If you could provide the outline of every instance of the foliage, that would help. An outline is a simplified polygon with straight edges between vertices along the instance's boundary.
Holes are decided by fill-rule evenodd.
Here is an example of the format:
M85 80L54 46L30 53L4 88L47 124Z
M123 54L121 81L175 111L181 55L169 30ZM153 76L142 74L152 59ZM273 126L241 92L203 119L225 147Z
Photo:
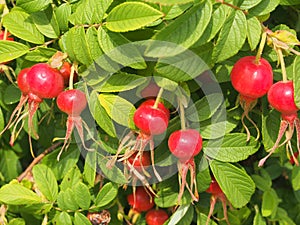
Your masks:
M300 0L202 0L69 0L65 1L35 0L18 0L13 1L0 1L1 27L14 37L14 41L0 40L0 130L5 127L21 96L15 81L20 70L41 62L53 63L57 52L65 53L63 60L69 61L80 79L73 85L87 94L88 108L80 115L90 129L85 138L86 145L95 151L88 151L80 144L78 132L73 134L71 144L57 160L61 145L58 138L64 136L67 116L56 107L54 99L46 99L41 103L33 122L38 129L39 139L28 131L27 122L12 147L9 143L12 128L2 134L0 145L0 224L22 224L39 225L54 224L73 225L92 224L87 216L88 212L102 212L107 209L111 216L111 224L118 225L129 221L145 225L145 212L133 217L126 196L133 191L125 166L119 161L110 169L108 165L112 155L116 154L121 141L129 130L139 133L133 121L134 112L143 99L142 90L153 82L164 90L160 97L171 113L168 128L165 134L154 138L155 147L154 156L155 165L164 172L163 181L153 178L149 182L156 195L154 199L156 206L167 210L170 217L166 224L205 224L209 213L210 195L204 191L209 187L212 176L216 179L229 202L228 218L231 225L264 224L300 224L299 210L300 206L300 168L289 161L290 156L281 145L263 167L258 167L258 162L275 143L280 121L280 114L269 107L266 97L261 98L249 114L261 132L259 139L255 141L256 129L248 120L246 124L253 136L247 141L247 135L241 120L243 110L236 102L238 95L230 83L230 72L235 62L242 57L256 54L265 28L269 30L268 42L261 55L272 64L275 82L281 80L281 71L278 61L278 50L271 45L282 48L288 79L294 80L295 102L300 109L300 95L299 42L297 38L299 30ZM176 160L167 149L167 139L172 132L179 129L182 116L178 112L179 105L184 106L186 125L199 131L203 138L203 151L195 157L197 189L200 196L198 202L193 202L186 189L181 202L177 202L179 186L177 179ZM225 224L222 208L218 202L214 212L215 218L209 224ZM28 136L32 136L32 147L37 158L32 160ZM292 140L293 149L297 149L297 138L295 134ZM138 180L139 185L149 184Z

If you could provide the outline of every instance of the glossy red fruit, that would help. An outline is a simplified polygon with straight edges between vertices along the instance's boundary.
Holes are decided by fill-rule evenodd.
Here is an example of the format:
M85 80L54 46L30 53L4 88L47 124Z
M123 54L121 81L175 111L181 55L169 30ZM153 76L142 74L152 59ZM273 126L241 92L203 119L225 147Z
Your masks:
M213 178L208 189L207 188L206 192L211 194L214 195L219 195L223 194L223 192L216 180Z
M202 138L200 134L197 130L192 129L188 129L186 130L178 130L172 133L169 138L168 141L168 145L170 150L172 154L178 158L181 162L185 162L189 160L195 156L201 151L202 147Z
M147 212L145 217L147 225L163 225L165 221L167 221L169 217L166 211L162 209L153 209Z
M295 115L299 109L298 108L295 104L294 97L294 90L293 83L292 81L282 82L284 81L280 81L272 85L268 93L268 100L271 106L282 114L283 117L291 115Z
M256 99L261 97L266 94L273 83L273 75L272 68L268 61L262 58L259 61L259 63L256 63L256 56L247 56L238 60L234 65L232 69L230 77L231 77L231 81L233 86L241 95L250 99Z
M144 187L139 186L138 188L137 186L135 193L135 198L133 193L128 195L127 198L127 200L129 204L135 211L140 212L144 212L149 210L155 205L153 197L149 192L148 194L144 188Z
M68 90L60 93L57 98L57 105L59 109L69 115L74 116L79 116L84 109L85 109L87 105L87 101L85 93L82 92L82 91L75 89L71 89L73 90Z
M166 108L164 104L161 102L159 102L157 106L157 108L161 110L166 114L168 118L170 117L170 113L168 108ZM142 103L141 104L139 107L144 106L153 107L156 101L156 99L152 98L153 99L149 99L145 101Z
M21 70L17 78L17 84L19 88L23 95L27 95L30 91L30 87L27 80L27 76L28 72L30 69L31 68L26 68L22 70Z
M60 69L59 70L64 79L64 82L66 86L70 83L69 82L71 71L71 66L72 66L69 62L65 61L62 65ZM74 72L73 82L76 82L78 80L78 76L76 72Z
M151 165L150 153L148 151L144 151L141 155L138 155L138 151L137 153L135 153L128 158L128 162L138 171L140 172L144 169Z
M64 81L62 76L58 70L51 67L46 63L38 63L31 67L31 68L28 72L27 77L28 83L30 87L30 93L40 98L41 99L53 98L57 97L59 93L61 93L64 89Z
M135 125L139 128L142 133L149 135L157 135L161 134L165 132L167 128L169 120L169 113L167 109L163 106L162 108L161 104L156 108L153 107L154 103L152 104L153 100L146 100L142 105L138 107L134 114L134 118L133 118Z

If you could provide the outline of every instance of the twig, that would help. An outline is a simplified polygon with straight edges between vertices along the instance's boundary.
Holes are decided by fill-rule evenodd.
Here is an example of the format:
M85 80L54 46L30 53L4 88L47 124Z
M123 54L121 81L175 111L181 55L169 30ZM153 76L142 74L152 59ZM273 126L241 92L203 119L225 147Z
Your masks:
M20 183L24 178L25 178L28 173L30 173L30 172L34 166L40 162L45 156L53 151L59 146L63 143L61 142L57 142L59 143L56 143L51 146L38 156L35 158L34 159L31 163L26 169L17 179Z

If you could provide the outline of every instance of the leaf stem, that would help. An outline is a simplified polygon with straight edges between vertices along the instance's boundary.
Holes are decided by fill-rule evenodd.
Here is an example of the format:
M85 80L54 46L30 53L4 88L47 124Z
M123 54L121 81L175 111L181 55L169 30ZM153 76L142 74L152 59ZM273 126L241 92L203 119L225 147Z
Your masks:
M258 51L256 57L255 63L258 64L259 64L259 62L261 58L262 53L266 42L267 34L264 30L262 36Z
M156 98L153 108L157 108L159 103L164 90L165 89L161 88L160 89Z
M281 48L277 48L276 50L277 50L278 55L281 67L282 73L282 79L285 83L286 82L288 81L287 76L285 64L283 55L282 50Z
M77 64L78 63L74 62L71 67L69 82L69 90L75 89L74 88L74 74L76 69L77 71Z

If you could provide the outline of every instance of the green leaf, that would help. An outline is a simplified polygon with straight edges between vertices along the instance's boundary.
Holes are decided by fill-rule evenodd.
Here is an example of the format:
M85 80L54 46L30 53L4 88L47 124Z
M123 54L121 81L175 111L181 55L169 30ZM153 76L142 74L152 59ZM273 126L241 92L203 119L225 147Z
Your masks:
M115 184L111 182L107 183L100 189L100 190L96 198L95 203L96 207L103 207L107 205L115 199L118 193L118 186Z
M264 219L260 213L258 209L258 206L255 206L255 212L256 210L255 216L253 220L253 225L266 225L266 223Z
M97 61L103 54L103 52L99 44L98 39L98 33L96 28L94 27L89 27L86 31L86 39L89 46L89 47L91 54L93 60Z
M300 167L298 166L294 166L292 170L292 186L295 191L296 191L300 190Z
M25 45L17 42L7 41L0 40L0 63L9 61L17 58L29 52L29 48Z
M75 212L74 219L74 225L91 225L91 223L87 217L81 213L77 212Z
M10 85L5 89L4 96L4 103L7 104L13 104L19 102L21 96L21 92L19 88L12 84Z
M113 137L116 137L116 131L114 126L113 121L108 114L102 105L101 105L99 100L98 99L99 94L95 91L92 91L88 102L89 106L89 108L93 117L99 126L109 135Z
M240 133L233 133L227 135L223 138L210 141L203 147L203 150L205 154L214 159L216 159L223 162L238 162L246 159L251 155L258 151L259 147L259 144L252 136L249 142L246 141L246 134Z
M97 161L96 160L96 151L91 151L93 152L87 152L87 154L85 160L83 175L83 179L88 183L90 187L93 187L95 182L96 172Z
M117 95L109 94L100 94L98 97L99 101L101 105L106 111L110 117L111 118L118 123L124 126L134 129L135 127L134 123L133 122L133 115L135 111L135 109L134 105L125 99Z
M0 171L3 175L5 179L5 181L9 182L11 180L17 177L22 170L20 162L18 157L15 152L10 149L9 150L1 149L0 154ZM0 108L0 115L1 113L2 112ZM1 120L1 114L0 116L0 122ZM1 127L0 128L2 131Z
M8 224L9 225L25 225L25 220L21 218L15 218L11 220L10 220Z
M57 51L56 49L44 47L39 47L34 50L31 51L25 55L25 59L30 61L37 62L47 62Z
M264 177L254 174L251 177L255 183L256 187L261 190L264 191L266 191L270 189L272 185L272 183L271 179L267 179Z
M59 180L63 178L71 168L75 166L78 161L80 155L80 151L77 146L78 145L74 146L70 145L67 152L62 153L62 154L59 161L57 161L57 156L60 150L60 148L59 148L46 156L45 156L41 162L51 168L52 172L54 173L57 180Z
M38 165L34 166L32 171L34 180L38 188L41 192L49 201L53 202L56 200L58 193L58 185L55 177L53 173L50 168L45 165L39 164L41 165Z
M198 55L191 51L186 51L174 56L168 57L164 57L158 60L158 62L156 66L156 71L158 75L176 82L188 81L193 79L203 72L209 69L208 65Z
M232 12L228 17L224 24L220 32L219 37L213 51L213 57L215 58L216 62L221 62L229 58L234 55L242 48L244 43L246 39L246 18L243 12L236 10L238 11L232 11Z
M4 115L3 114L1 106L0 108L0 130L2 131L4 129L5 125ZM0 161L2 158L3 157L0 157ZM0 170L1 172L1 168Z
M251 178L244 170L237 167L229 163L220 162L216 160L210 162L210 167L216 180L231 204L236 208L240 208L246 205L250 200L255 190L255 184Z
M194 103L192 107L191 107L186 110L186 115L187 119L193 122L198 122L206 120L212 117L217 111L223 102L224 101L223 96L223 95L218 93L215 93L207 95Z
M69 188L73 188L76 184L81 182L81 173L78 167L76 166L74 166L66 173L60 185L60 188L61 190L65 190Z
M258 21L257 17L252 17L247 19L247 39L249 44L252 51L255 50L260 41L261 37L261 33L262 33L261 29L261 25L259 19Z
M45 9L50 5L52 1L50 0L17 0L16 3L16 5L22 8L29 13L31 13L41 11Z
M265 0L244 0L241 5L240 8L244 10L247 10L252 8L257 5L263 1Z
M61 190L58 195L57 201L58 207L62 209L63 210L78 210L79 208L79 204L78 206L75 196L76 198L75 189L73 192L73 189L69 188L65 190Z
M59 225L72 225L72 220L70 215L66 212L62 212L57 216L56 217L56 223L54 224Z
M127 183L127 180L123 173L117 166L113 166L112 168L108 169L107 166L108 161L107 157L100 155L98 155L98 164L102 172L108 179L112 180L116 183L120 184L124 184Z
M55 15L52 9L52 7L50 7L46 9L47 10L36 12L31 14L31 16L38 30L44 35L49 38L54 38L52 39L58 38L60 34L59 25Z
M108 29L115 32L125 32L138 29L143 27L157 20L163 16L163 13L142 2L126 2L118 5L111 10L106 19L107 23L106 24Z
M168 5L183 4L193 2L193 0L144 0L144 1L158 4L163 5Z
M67 31L69 29L68 25L69 21L68 18L70 17L72 10L72 9L71 5L67 3L64 3L59 6L60 7L55 8L54 14L55 12L56 17L60 30L65 31Z
M300 108L300 56L296 56L293 63L293 77L294 93L294 97L295 103L298 108Z
M202 4L198 4L188 10L188 12L182 15L164 28L159 31L152 39L157 40L148 46L146 53L147 56L157 57L161 56L162 57L175 55L179 53L184 51L195 43L201 36L209 23L211 17L212 11L212 6L210 1L206 1L206 2Z
M76 203L78 204L80 208L84 210L88 210L90 206L91 202L91 196L89 190L89 189L86 185L82 183L77 183L73 188L75 196Z
M108 57L124 66L129 66L136 69L145 69L147 66L137 46L133 43L132 43L121 34L120 33L116 33L103 29L105 28L99 27L98 32L98 40L102 50Z
M62 40L63 49L67 52L70 57L72 61L76 61L88 66L92 63L93 59L92 58L91 52L88 45L85 33L84 27L80 26L82 27L74 27L64 34Z
M165 15L164 18L164 20L171 20L181 15L189 8L194 4L191 2L189 3L184 4L168 5L162 5L161 10Z
M192 221L194 212L193 207L192 208L190 204L186 205L180 205L176 211L173 214L170 218L168 224L175 224L186 225L190 225Z
M120 92L130 90L135 88L141 85L147 81L147 78L133 74L131 74L123 72L118 72L120 73L113 74L98 90L98 91L103 92Z
M228 121L214 121L209 120L201 122L200 131L202 138L207 139L215 139L223 137L226 134L230 133L237 125L237 123L236 122ZM195 127L199 127L199 123L197 121ZM224 129L225 126L225 131Z
M35 204L42 203L42 200L37 194L30 190L20 184L14 183L10 183L12 184L7 184L1 187L0 192L0 201L6 204L13 205L18 205Z
M43 44L44 42L44 37L37 28L32 19L30 15L20 10L12 10L10 13L6 14L3 18L3 24L9 31L11 33L15 36L26 41L36 44Z
M300 0L280 0L280 5L299 5L300 4Z
M213 11L211 18L204 32L200 38L194 45L195 46L199 46L204 44L208 42L213 39L222 27L223 26L225 21L226 21L227 14L229 10L229 7L225 5L221 4L218 8Z
M76 9L74 13L69 18L71 23L75 25L90 24L94 24L101 23L105 13L113 1L114 0L104 0L100 1L96 0L84 0L79 4L78 4Z
M273 11L279 5L280 1L281 0L263 0L257 5L249 10L249 13L250 15L259 16L265 15Z
M267 217L271 215L275 212L276 212L277 206L278 208L279 201L278 197L274 189L269 189L269 190L264 192L263 194L262 201L262 215L263 217Z
M202 213L198 213L197 216L197 225L201 225L204 224L202 225L206 224L207 219L207 215L206 215ZM208 224L209 225L217 225L211 218Z

